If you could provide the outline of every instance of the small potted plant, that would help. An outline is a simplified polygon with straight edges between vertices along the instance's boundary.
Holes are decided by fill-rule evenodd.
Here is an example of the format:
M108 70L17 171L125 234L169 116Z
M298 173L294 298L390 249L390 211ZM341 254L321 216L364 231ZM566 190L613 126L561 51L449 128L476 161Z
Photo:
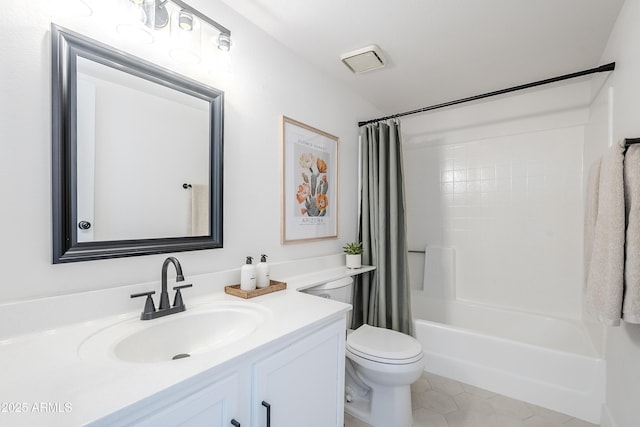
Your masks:
M353 269L357 268L361 268L362 264L362 252L363 254L362 242L352 242L354 243L349 243L342 247L346 255L346 266Z

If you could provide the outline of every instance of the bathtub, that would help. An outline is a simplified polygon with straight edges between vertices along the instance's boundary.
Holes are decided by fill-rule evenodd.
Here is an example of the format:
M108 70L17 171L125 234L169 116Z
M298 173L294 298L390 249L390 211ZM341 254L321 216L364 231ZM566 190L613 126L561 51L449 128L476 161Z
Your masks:
M560 412L594 423L599 424L605 396L605 362L596 353L584 328L580 322L567 319L562 319L475 304L457 300L434 300L421 300L418 310L414 309L414 334L423 346L426 357L426 371L447 377L517 399Z

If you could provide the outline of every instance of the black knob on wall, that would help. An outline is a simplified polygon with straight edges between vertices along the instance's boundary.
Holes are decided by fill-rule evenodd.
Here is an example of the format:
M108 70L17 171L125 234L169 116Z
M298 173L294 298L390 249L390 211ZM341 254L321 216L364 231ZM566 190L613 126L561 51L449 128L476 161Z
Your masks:
M234 419L231 420L231 425L233 425L235 427L241 427L241 424L237 421Z
M92 225L89 221L83 221L85 220L78 222L78 228L82 230L86 230L90 229Z

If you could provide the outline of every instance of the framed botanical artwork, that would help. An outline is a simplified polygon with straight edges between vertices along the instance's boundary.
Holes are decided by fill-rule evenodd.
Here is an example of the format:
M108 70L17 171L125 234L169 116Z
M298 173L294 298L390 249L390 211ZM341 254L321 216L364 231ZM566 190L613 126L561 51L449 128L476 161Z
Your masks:
M337 238L338 164L337 137L284 116L282 116L282 225L282 244L320 239Z

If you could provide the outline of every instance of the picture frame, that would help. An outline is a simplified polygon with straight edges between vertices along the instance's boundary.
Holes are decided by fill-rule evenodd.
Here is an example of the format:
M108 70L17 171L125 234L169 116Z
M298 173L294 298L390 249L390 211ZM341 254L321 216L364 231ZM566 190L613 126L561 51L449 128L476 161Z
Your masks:
M336 239L338 235L338 137L282 115L281 121L282 195L282 217L281 236L282 244L304 242L325 239Z

